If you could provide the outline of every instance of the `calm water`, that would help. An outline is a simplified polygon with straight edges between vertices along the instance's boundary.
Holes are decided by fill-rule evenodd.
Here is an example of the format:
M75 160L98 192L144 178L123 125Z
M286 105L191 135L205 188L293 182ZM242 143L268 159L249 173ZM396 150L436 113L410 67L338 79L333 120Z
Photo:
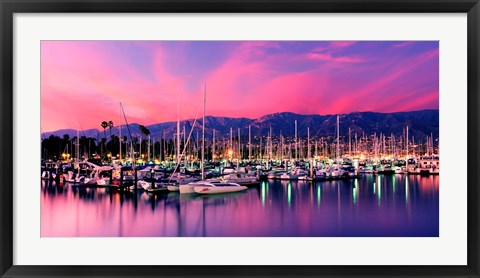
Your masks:
M119 237L126 236L133 237L182 236L186 237L201 236L239 236L243 237L322 236L332 237L347 236L438 236L439 224L439 177L403 176L404 175L384 176L365 175L357 180L320 182L315 183L300 181L276 181L262 182L260 186L249 188L246 192L205 196L173 193L152 195L144 192L134 192L121 193L108 189L80 189L69 186L56 186L55 183L42 182L41 191L41 232L43 237L95 237L102 236Z

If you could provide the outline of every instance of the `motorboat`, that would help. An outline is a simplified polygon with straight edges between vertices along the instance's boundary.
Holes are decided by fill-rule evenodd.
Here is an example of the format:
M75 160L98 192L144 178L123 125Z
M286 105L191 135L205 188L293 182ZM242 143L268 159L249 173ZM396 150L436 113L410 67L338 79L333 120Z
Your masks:
M214 183L205 181L203 182L197 182L195 186L192 187L195 193L202 194L215 194L226 193L239 192L247 189L247 187L246 186L242 186L237 183L224 182Z
M237 183L241 185L247 185L258 184L259 182L258 178L256 176L252 176L245 174L247 173L239 172L235 172L237 173L233 173L223 176L222 179L226 182L228 182Z

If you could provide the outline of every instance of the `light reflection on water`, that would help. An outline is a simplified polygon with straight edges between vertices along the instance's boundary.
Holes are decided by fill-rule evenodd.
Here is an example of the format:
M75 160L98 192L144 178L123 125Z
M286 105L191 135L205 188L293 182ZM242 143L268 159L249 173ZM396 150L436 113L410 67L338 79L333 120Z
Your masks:
M319 182L313 183L302 181L274 181L264 182L243 192L213 195L186 195L175 192L153 195L142 192L130 192L120 193L112 189L81 189L69 186L57 186L53 183L42 182L41 193L41 237L110 236L116 237L127 236L144 237L167 236L171 237L182 236L261 236L334 236L438 236L439 211L439 176L426 177L397 175L389 176L380 176L366 175L357 180Z

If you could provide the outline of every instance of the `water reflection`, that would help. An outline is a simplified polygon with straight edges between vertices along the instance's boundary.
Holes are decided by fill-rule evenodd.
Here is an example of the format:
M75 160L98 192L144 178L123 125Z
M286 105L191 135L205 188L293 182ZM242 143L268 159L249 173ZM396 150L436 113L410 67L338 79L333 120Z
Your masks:
M318 182L314 183L302 181L275 181L263 182L257 187L250 188L246 191L230 194L208 195L187 195L176 192L154 195L139 191L135 192L119 192L109 188L97 189L58 185L48 182L41 182L41 212L42 220L41 231L43 237L76 236L185 236L189 237L196 236L438 236L438 175L429 177L397 175L375 176L364 176L357 180Z

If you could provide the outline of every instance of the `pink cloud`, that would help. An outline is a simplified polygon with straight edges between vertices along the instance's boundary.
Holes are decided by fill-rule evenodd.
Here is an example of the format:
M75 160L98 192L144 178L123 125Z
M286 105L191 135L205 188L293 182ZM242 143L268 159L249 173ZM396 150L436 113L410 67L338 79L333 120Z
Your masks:
M392 85L397 82L401 82L403 76L411 72L422 64L433 58L438 57L438 49L428 51L410 59L401 62L383 76L376 78L374 82L366 83L363 87L357 88L351 88L352 92L343 92L338 94L339 96L334 102L331 107L335 109L346 111L352 107L357 107L357 111L370 111L373 109L373 105L378 106L378 103L383 103L383 98L387 97ZM387 112L400 111L394 105L388 109L378 112ZM410 84L404 83L399 86L407 86ZM422 76L417 76L416 79L422 79Z
M405 47L415 44L415 41L406 41L408 42L404 42L393 45L394 48L398 48Z
M354 41L334 41L329 43L329 46L333 48L343 48L351 46L357 43Z
M307 54L308 59L313 60L326 61L330 62L349 63L360 63L365 61L361 58L355 57L341 56L337 57L333 57L333 56L329 54L314 53L311 53Z
M177 107L180 107L180 119L193 118L200 112L204 82L207 83L207 115L253 118L276 112L285 111L309 114L329 114L371 110L383 112L401 109L431 107L438 102L438 86L425 86L425 79L431 83L438 77L438 48L414 56L402 57L367 56L362 50L356 52L349 49L347 54L342 50L348 47L355 48L355 42L333 42L301 51L284 51L292 45L287 43L252 41L229 45L230 49L214 67L192 71L175 71L177 64L188 66L190 62L185 54L189 42L181 43L174 50L165 48L168 43L137 42L125 49L112 43L92 42L42 42L42 87L42 128L44 132L62 128L71 128L80 125L84 128L99 128L100 121L107 120L124 123L120 117L119 102L123 103L129 121L146 125L161 122L177 120ZM130 48L145 53L141 60L127 55L134 53ZM409 103L408 97L417 100ZM436 58L437 64L430 65ZM201 78L195 75L201 73Z
M94 48L90 49L84 45L80 46L74 43L57 43L50 44L46 42L42 56L42 107L49 107L49 109L42 109L42 130L47 131L54 129L60 122L62 126L72 126L82 122L89 127L97 127L96 122L107 120L119 119L119 102L123 103L129 121L149 124L161 121L171 121L176 120L179 101L187 101L189 93L185 89L184 83L180 78L173 75L165 68L164 55L159 48L154 54L151 73L154 72L155 79L149 79L130 65L118 61L100 48ZM67 115L63 119L59 119L53 115ZM49 123L55 123L55 125L50 126Z

